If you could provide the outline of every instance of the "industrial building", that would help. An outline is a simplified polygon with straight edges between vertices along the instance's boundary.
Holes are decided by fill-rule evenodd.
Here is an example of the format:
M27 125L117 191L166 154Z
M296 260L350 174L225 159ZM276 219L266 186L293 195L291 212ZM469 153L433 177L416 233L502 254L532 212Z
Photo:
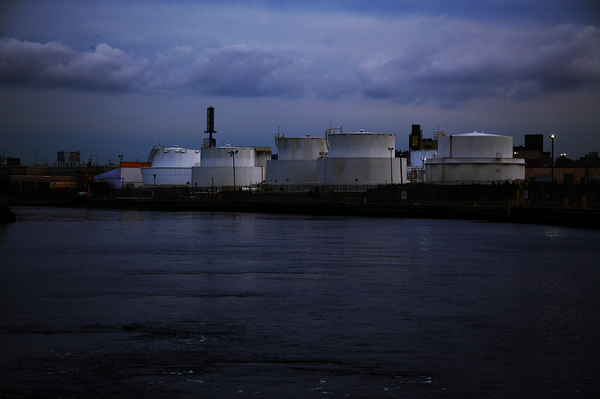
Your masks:
M518 158L525 159L527 168L539 168L549 166L552 161L550 153L544 153L543 147L544 145L544 134L527 134L524 136L525 142L525 146L513 146L513 157Z
M438 137L438 153L436 157L424 161L426 169L426 183L435 184L488 184L508 181L523 180L525 176L525 159L513 159L513 138L509 136L494 135L475 131L475 132L457 135L442 136Z
M143 186L143 180L142 169L151 167L151 162L125 162L121 161L119 167L94 176L93 181L97 183L105 183L107 188L117 190L124 188L135 188Z
M421 129L419 124L413 124L411 128L411 132L409 136L408 167L407 166L408 182L413 183L421 183L425 181L425 167L424 162L425 160L437 157L438 142L438 138L445 135L441 130L441 126L438 126L438 131L434 133L434 138L423 138L423 130Z

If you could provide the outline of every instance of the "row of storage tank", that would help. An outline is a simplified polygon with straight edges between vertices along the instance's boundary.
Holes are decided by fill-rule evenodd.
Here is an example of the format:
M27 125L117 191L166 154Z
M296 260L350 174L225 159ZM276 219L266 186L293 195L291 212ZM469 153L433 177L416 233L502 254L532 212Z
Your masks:
M309 135L305 137L292 137L276 136L276 143L278 150L278 160L271 160L271 147L211 147L200 150L183 149L176 146L171 148L156 146L152 151L149 158L152 166L142 168L143 182L144 186L175 185L188 184L201 187L216 186L249 186L264 182L274 184L370 184L400 183L402 162L406 171L406 159L395 157L395 134L359 133L335 133L326 138L313 137Z
M372 185L394 183L407 183L407 158L396 157L394 134L359 132L347 133L334 129L327 131L326 137L287 137L277 134L275 138L278 154L278 160L272 160L270 147L210 147L199 150L160 146L153 147L149 157L150 166L138 168L143 186L188 185L201 187L220 186L250 186L260 183L281 185L288 184L336 185L345 184ZM473 132L461 135L439 137L437 156L422 161L427 170L427 182L435 184L454 184L467 181L488 182L510 181L524 178L524 160L512 158L512 137ZM119 180L119 185L136 179L126 178L121 169ZM132 176L137 172L129 171Z

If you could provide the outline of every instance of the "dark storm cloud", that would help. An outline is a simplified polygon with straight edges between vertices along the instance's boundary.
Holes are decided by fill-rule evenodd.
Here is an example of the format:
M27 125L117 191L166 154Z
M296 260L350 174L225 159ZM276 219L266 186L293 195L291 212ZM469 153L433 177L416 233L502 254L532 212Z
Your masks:
M0 84L43 87L61 87L73 89L123 91L142 85L144 80L145 62L135 60L130 56L118 49L114 49L105 44L100 44L92 51L79 54L62 43L54 42L43 44L5 38L0 40Z
M102 43L87 52L79 53L59 42L37 43L4 38L0 40L0 84L17 86L57 87L88 91L113 91L246 97L276 97L297 98L310 96L330 100L348 96L362 95L368 98L387 99L406 104L421 104L433 101L447 107L475 98L492 98L516 100L529 100L561 92L570 92L582 89L600 90L600 30L596 27L570 24L558 25L551 28L531 27L516 29L509 27L437 18L414 23L417 34L407 28L398 34L397 48L386 45L376 54L368 52L363 44L361 56L353 56L349 50L343 55L344 63L323 51L314 54L309 47L290 50L234 45L199 50L189 46L175 46L163 53L156 54L153 60L137 57ZM425 29L433 23L435 29Z
M412 46L401 56L384 56L362 64L358 74L364 96L372 98L389 98L401 103L418 103L436 99L446 106L454 105L458 102L473 98L506 98L519 100L535 98L553 93L573 91L585 88L600 89L600 30L590 26L562 25L547 31L528 31L518 34L493 30L475 29L451 31L444 29L445 37L429 37L434 44L421 43L417 46Z
M176 47L165 53L158 54L154 63L138 59L106 44L100 44L90 51L79 54L63 44L56 42L42 44L4 38L0 42L0 84L43 87L60 87L91 91L141 91L149 90L229 96L271 96L300 97L306 92L309 63L301 58L286 55L266 48L256 49L241 45L224 47L205 51L199 55L189 46Z

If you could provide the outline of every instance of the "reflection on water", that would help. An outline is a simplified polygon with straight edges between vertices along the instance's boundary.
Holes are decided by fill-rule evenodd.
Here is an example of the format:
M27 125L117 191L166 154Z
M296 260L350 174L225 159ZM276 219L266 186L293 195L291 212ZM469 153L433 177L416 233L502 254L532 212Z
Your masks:
M542 230L541 233L545 238L552 239L559 239L561 238L563 229L556 227L547 226L547 227Z
M2 302L2 393L8 397L144 397L223 396L312 397L326 394L337 397L595 397L600 354L596 341L600 298L597 287L598 232L558 227L479 223L466 221L302 216L225 213L154 212L39 208L18 208L19 222L0 227L0 246Z

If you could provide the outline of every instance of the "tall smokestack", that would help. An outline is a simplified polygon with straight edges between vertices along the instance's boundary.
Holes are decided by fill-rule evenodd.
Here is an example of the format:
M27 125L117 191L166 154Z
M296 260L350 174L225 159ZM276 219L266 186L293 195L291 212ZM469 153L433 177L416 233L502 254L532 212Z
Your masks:
M214 133L218 133L214 130L214 108L211 106L207 108L207 130L203 133L208 133L209 135L209 140L208 147L215 147L215 142L212 137L213 132Z

